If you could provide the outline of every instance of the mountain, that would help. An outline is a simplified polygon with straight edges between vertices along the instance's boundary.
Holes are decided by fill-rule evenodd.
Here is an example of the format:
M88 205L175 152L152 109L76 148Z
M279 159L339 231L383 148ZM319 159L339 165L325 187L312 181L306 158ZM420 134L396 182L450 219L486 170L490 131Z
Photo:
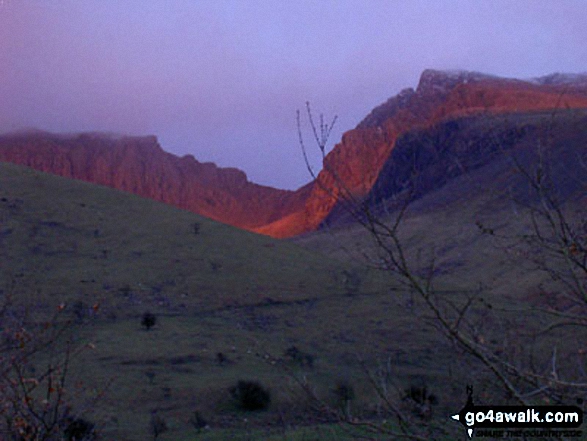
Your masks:
M494 198L509 201L508 209L514 200L530 203L534 194L528 186L531 181L523 175L535 176L540 166L544 172L543 176L549 180L544 184L561 205L567 200L586 201L587 187L587 109L564 109L553 114L552 110L496 115L476 115L445 120L429 128L413 130L399 136L370 191L362 201L362 206L381 213L390 212L408 202L423 209L442 212L448 205L458 202L465 203L489 192ZM337 205L323 221L328 224L345 223L351 218L344 208ZM500 204L494 199L490 205L494 208ZM468 219L473 225L475 220Z
M341 141L325 158L323 171L319 174L303 209L297 211L271 224L261 227L256 231L278 237L287 237L318 229L337 206L337 197L344 192L360 200L369 194L396 146L398 139L409 133L429 129L442 122L475 115L496 116L557 109L587 108L587 75L566 75L558 74L528 81L501 78L473 72L447 72L427 70L422 73L417 89L406 89L373 110L355 129L345 133Z
M513 115L478 116L464 117L441 122L430 128L408 132L397 139L394 149L382 168L368 197L373 201L386 200L409 188L413 199L418 199L463 175L468 175L491 164L500 163L500 168L493 167L490 173L476 175L476 186L469 185L464 187L483 187L489 189L496 186L498 177L522 170L533 172L540 163L547 172L551 184L563 201L579 191L586 192L587 170L581 163L587 158L587 109L564 109L553 116L551 111L520 113ZM460 193L472 190L472 188L464 188Z
M292 211L301 209L304 198L310 187L303 188L295 192L271 188L249 182L245 173L235 168L220 168L211 163L201 163L190 155L180 157L164 152L154 136L137 137L117 136L95 133L72 135L57 135L40 131L29 131L0 136L0 161L9 162L70 178L82 180L114 188L173 205L237 227L248 229L262 225L285 216Z
M220 168L210 163L201 163L191 156L178 157L163 151L155 137L132 137L97 134L58 135L42 132L25 132L0 136L0 160L28 166L43 171L108 186L160 201L239 227L275 237L289 237L316 230L327 220L332 220L341 193L347 193L360 200L369 196L383 171L388 174L394 171L392 152L397 149L398 139L405 145L412 134L431 129L443 123L477 115L499 116L587 107L587 74L555 74L535 79L523 80L502 78L474 72L425 70L416 89L406 89L374 109L356 128L345 133L341 140L325 158L324 167L315 181L295 191L279 190L251 183L242 171L231 168ZM438 169L439 176L428 182L428 190L444 184L451 175L443 176L442 169ZM476 156L483 153L470 151Z

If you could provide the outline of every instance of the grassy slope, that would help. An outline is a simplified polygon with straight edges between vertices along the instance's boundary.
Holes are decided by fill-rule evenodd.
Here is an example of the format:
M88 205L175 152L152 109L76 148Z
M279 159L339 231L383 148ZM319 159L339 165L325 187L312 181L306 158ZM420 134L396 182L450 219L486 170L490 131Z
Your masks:
M103 298L107 306L125 308L136 305L148 307L164 304L171 311L210 309L223 306L253 304L268 298L282 301L297 300L328 294L337 288L341 270L337 264L293 245L241 231L165 205L102 187L55 177L8 164L2 164L0 172L0 233L3 278L12 277L18 280L18 289L28 293L39 291L43 299L49 299L53 302L83 299L94 301ZM194 224L200 225L198 234L194 233Z
M307 418L304 401L282 363L297 371L300 367L284 359L283 352L293 344L316 357L315 366L302 372L309 375L325 398L331 399L331 390L338 379L350 379L357 389L358 401L372 405L372 396L359 369L357 355L372 363L393 355L399 379L445 376L444 369L436 366L434 337L397 306L402 296L389 294L387 281L362 267L340 263L292 244L245 232L152 201L105 188L53 176L9 164L0 164L0 268L4 293L9 292L35 315L53 311L61 302L69 305L65 312L75 318L73 305L77 302L87 314L95 302L101 303L97 315L85 318L75 331L77 339L94 342L97 349L85 351L75 362L71 384L79 379L90 396L109 384L105 396L88 416L99 423L108 439L147 440L149 415L155 409L168 420L170 431L160 439L189 439L195 434L187 420L198 408L211 423L210 439L242 436L248 426L263 428L296 424ZM259 380L273 391L273 409L266 413L241 415L231 404L226 389L240 378ZM149 309L160 318L152 331L141 330L140 315ZM216 353L223 352L230 361L221 367L216 361ZM199 234L194 234L194 223L199 223Z
M444 286L474 289L481 282L498 298L524 298L543 278L533 268L531 262L512 252L512 245L519 242L519 237L531 231L531 223L528 211L523 206L533 194L512 160L514 156L525 169L534 173L538 162L537 147L542 141L544 161L550 171L557 197L564 202L570 220L585 215L587 171L584 162L587 157L586 110L571 111L522 113L490 118L473 118L452 142L455 150L475 139L498 146L501 139L513 128L529 128L528 135L521 137L511 151L505 151L487 164L455 178L442 187L427 194L410 205L400 228L400 235L414 262L419 252L423 263L427 256L435 255L438 271L437 280ZM355 260L370 256L370 262L376 259L376 248L363 228L344 219L330 229L294 238L293 242L312 250L321 250L340 259ZM494 230L494 236L482 234L477 222ZM517 283L512 290L512 281Z

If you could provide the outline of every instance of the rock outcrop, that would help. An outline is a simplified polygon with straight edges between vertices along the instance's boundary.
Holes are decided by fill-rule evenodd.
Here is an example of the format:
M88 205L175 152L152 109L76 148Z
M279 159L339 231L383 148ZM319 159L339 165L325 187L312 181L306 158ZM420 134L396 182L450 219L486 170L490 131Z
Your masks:
M443 121L481 114L495 115L569 108L587 108L587 75L555 75L526 81L501 78L478 73L461 71L449 72L427 70L422 73L417 89L406 89L373 110L355 129L345 133L341 141L325 158L323 171L319 174L303 209L293 213L275 222L257 229L258 232L278 237L286 237L317 229L336 207L342 193L359 201L369 194L391 154L399 137L410 132L428 129Z
M246 229L251 229L279 219L294 211L302 209L310 187L302 188L297 192L274 189L249 182L245 173L235 168L220 168L211 163L201 163L192 156L178 157L163 151L154 136L138 137L115 137L102 134L84 134L65 136L36 131L0 136L0 161L11 162L66 177L83 180L129 192L195 212L216 220Z

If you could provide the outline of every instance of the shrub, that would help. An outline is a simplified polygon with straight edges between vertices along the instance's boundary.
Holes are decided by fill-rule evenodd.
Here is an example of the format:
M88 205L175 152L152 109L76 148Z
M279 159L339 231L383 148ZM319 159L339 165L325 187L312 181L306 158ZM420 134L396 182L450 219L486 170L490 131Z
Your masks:
M88 314L88 309L84 302L80 300L73 303L72 308L72 312L75 317L75 318L78 323L82 323L84 321Z
M87 441L96 439L96 433L94 428L94 424L82 418L78 418L70 421L64 431L64 439L67 441Z
M141 325L146 328L147 331L156 324L156 316L153 314L149 312L145 312L143 315L141 322Z
M333 391L337 405L347 418L351 416L351 403L355 398L355 392L353 386L349 383L345 381L338 381Z
M145 374L149 381L149 384L153 384L154 380L156 376L156 373L152 371L146 371Z
M264 410L268 408L271 401L270 392L264 388L257 382L239 380L237 384L229 389L230 394L235 400L241 409L249 411Z
M345 382L342 381L337 383L336 387L334 389L334 394L339 402L346 405L347 402L351 401L355 398L355 394L353 386Z
M216 355L216 360L218 364L218 365L222 366L228 363L229 360L225 354L221 352L218 352Z

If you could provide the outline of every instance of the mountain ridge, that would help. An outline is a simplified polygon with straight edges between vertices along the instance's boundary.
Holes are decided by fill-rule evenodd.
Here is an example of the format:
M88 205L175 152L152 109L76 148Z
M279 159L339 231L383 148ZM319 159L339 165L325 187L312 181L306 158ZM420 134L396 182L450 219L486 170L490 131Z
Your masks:
M154 136L130 136L112 137L95 134L57 135L40 132L33 134L0 135L0 161L11 162L65 177L77 179L126 191L202 214L212 219L244 228L249 228L283 216L296 206L295 202L296 192L275 189L250 182L244 172L235 168L221 168L212 163L202 163L190 155L178 157L163 150Z
M324 169L320 172L304 209L288 216L289 223L283 219L262 227L256 231L278 237L286 237L318 229L335 208L341 192L347 192L359 201L368 195L400 136L411 131L429 128L444 120L481 114L491 115L573 108L587 108L587 86L583 88L583 81L587 76L580 75L572 88L567 80L563 85L554 84L542 85L523 80L504 78L467 71L447 72L428 69L423 72L416 89L406 89L375 108L356 128L346 133L324 160Z
M553 74L529 80L514 79L467 71L441 71L429 69L422 73L416 88L407 88L373 109L355 128L344 133L341 140L324 159L324 167L315 180L296 190L279 190L250 182L244 172L235 168L221 168L212 163L202 163L191 155L180 157L164 151L154 136L136 137L112 134L106 135L95 133L58 135L40 131L0 135L0 160L28 166L38 170L108 186L173 205L231 225L279 238L290 237L318 229L334 210L342 193L347 191L359 200L369 196L400 137L409 132L430 128L442 121L481 114L494 115L571 108L587 108L587 74Z

